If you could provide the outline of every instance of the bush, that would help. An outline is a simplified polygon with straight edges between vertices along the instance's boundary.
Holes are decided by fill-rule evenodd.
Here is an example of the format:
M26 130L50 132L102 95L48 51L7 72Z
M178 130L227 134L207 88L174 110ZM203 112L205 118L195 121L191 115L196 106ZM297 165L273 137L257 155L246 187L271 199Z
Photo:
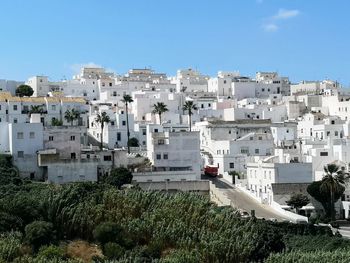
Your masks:
M110 242L119 242L121 239L120 235L122 231L118 224L111 222L104 222L99 225L94 229L93 233L94 239L103 245Z
M21 241L22 236L21 233L17 232L12 232L1 235L0 236L0 262L12 262L14 259L20 255Z
M124 254L125 253L125 249L123 247L116 243L111 242L107 242L103 247L103 252L105 256L109 259L117 259L121 258Z
M37 255L39 257L40 257L48 259L63 259L65 256L65 252L63 248L53 245L49 245L51 246L45 246L41 247Z
M34 221L26 226L25 229L25 240L31 245L32 245L35 250L39 249L42 245L46 245L51 243L54 239L54 232L52 223L47 222L43 221Z
M139 146L139 142L137 138L133 137L134 138L130 138L128 142L128 146L131 147L138 147Z
M128 169L123 167L119 167L119 168L112 169L111 173L104 179L104 182L114 186L120 189L123 184L130 184L132 181L132 174Z

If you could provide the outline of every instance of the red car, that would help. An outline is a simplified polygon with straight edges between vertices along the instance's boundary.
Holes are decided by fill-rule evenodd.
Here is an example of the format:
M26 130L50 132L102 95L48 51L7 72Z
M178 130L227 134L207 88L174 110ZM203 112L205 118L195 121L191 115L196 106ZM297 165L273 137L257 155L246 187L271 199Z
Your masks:
M217 177L218 175L218 167L210 165L206 165L208 166L205 166L204 170L204 174L208 176Z

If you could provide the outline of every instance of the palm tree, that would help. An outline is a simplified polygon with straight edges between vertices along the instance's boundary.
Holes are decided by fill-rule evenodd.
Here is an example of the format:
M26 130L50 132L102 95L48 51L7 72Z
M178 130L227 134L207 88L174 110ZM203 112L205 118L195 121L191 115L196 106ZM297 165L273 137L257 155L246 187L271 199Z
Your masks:
M193 113L193 111L197 110L198 108L196 104L195 105L193 101L186 101L184 105L183 106L183 110L188 112L189 120L189 129L191 132L191 126L192 124L191 117Z
M133 102L133 100L131 96L129 95L124 95L122 101L125 105L126 117L127 133L127 145L128 153L130 153L130 148L129 144L130 136L129 126L128 115L128 104Z
M43 107L44 106L39 105L35 105L30 107L32 108L29 110L29 115L37 113L41 113L40 114L44 112Z
M153 109L154 108L152 112L154 114L158 114L159 118L159 124L163 123L161 121L161 115L166 112L168 111L168 109L166 105L162 102L157 102L157 103L153 105Z
M335 219L334 210L334 204L336 200L334 200L335 193L343 190L345 184L346 174L343 169L339 166L335 164L329 164L324 167L324 169L325 175L322 180L321 187L320 185L320 190L325 193L329 193L330 195L330 207L331 211L330 212L332 221L336 220Z
M102 114L98 113L96 118L95 119L96 122L100 124L101 128L100 145L100 150L104 149L103 148L103 135L104 125L105 123L109 123L110 122L110 118L107 114L106 112L104 112L100 113Z
M73 126L73 124L74 120L79 119L80 115L80 112L74 109L70 110L68 110L70 109L66 110L64 118L69 122L71 123L71 126Z

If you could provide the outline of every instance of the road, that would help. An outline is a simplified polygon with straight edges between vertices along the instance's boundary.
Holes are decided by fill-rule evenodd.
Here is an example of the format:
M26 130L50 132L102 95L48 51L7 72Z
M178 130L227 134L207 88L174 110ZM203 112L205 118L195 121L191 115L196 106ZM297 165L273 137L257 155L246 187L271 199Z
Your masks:
M255 216L259 218L271 219L273 218L279 220L277 221L282 221L288 219L267 205L262 204L260 203L250 196L222 179L218 178L204 178L211 180L216 186L218 188L223 191L230 200L233 206L239 209L242 209L246 211L250 214L251 210L255 210Z

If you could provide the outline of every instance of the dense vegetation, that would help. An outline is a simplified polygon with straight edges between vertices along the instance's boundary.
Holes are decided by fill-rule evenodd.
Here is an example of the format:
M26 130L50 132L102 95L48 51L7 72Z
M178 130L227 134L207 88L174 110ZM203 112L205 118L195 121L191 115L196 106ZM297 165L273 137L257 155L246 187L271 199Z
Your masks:
M82 258L93 251L95 261L111 260L110 262L165 262L169 263L214 262L261 262L269 257L268 262L292 262L277 260L284 257L292 258L299 253L310 253L312 260L317 256L311 248L302 251L303 244L316 244L323 247L328 246L328 251L333 251L338 241L341 248L349 248L349 242L333 236L329 228L310 225L298 225L287 223L278 223L254 219L243 219L230 207L219 208L212 204L207 197L187 193L169 194L158 192L145 192L139 189L120 190L119 180L108 179L103 183L79 183L60 186L32 182L18 178L8 160L2 159L0 163L1 180L0 197L0 262L79 262L77 258ZM338 251L339 256L347 256L346 252ZM126 173L121 168L120 173Z

